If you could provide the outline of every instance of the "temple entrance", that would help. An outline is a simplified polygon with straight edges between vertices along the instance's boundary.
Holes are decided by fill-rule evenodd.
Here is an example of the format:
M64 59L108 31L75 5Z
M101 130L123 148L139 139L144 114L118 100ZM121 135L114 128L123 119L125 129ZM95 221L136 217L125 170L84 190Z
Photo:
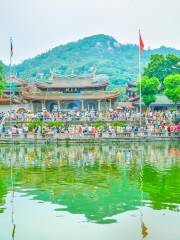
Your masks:
M94 103L90 103L88 104L89 110L94 110L96 108L96 104Z
M97 110L97 102L95 101L87 101L86 104L86 109L89 111L93 110Z
M75 102L72 102L68 104L68 109L74 110L78 110L79 109L79 105Z
M22 107L18 109L17 112L17 113L21 113L19 114L23 113L27 113L28 112L27 109L26 109Z
M46 101L45 106L44 106L47 111L52 112L57 112L58 110L58 103L55 101Z
M57 112L58 110L58 105L55 103L51 103L50 106L50 112Z

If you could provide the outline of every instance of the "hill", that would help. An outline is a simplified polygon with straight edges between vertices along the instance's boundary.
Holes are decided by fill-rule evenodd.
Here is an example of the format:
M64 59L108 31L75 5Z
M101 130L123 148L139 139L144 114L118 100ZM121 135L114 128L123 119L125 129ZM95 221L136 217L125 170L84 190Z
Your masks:
M110 81L110 88L114 88L120 85L122 85L130 80L134 80L137 79L138 73L138 45L128 44L124 45L119 43L117 40L110 36L99 34L101 35L96 35L85 38L76 42L72 42L65 45L61 45L52 49L45 53L43 53L31 59L27 59L20 64L15 66L14 68L18 75L24 77L35 77L37 73L44 73L47 78L49 75L50 69L57 69L58 72L62 74L71 74L73 69L75 74L81 74L91 72L93 67L96 67L97 71L97 74L108 74ZM180 50L169 48L163 47L156 49L150 50L145 50L143 54L142 61L143 66L147 65L152 54L174 54L180 56Z
M5 65L0 59L0 64L3 68L3 72L7 74L9 74L9 66Z

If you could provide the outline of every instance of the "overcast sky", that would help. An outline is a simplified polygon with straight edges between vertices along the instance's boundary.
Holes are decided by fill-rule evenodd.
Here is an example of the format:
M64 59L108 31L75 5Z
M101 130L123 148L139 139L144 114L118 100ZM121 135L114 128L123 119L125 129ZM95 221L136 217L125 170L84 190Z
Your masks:
M180 50L180 0L0 0L0 57L5 63L9 63L9 37L13 36L14 52L14 63L18 63L23 60L48 50L58 45L77 40L86 36L102 33L110 35L114 37L121 43L137 43L138 35L138 29L141 28L143 39L146 47L150 47L155 48L164 45L174 47Z

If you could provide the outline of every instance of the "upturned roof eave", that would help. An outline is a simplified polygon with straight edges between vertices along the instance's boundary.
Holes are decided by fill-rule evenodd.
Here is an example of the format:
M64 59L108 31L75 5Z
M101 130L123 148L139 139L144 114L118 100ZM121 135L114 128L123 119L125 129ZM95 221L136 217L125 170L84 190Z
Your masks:
M74 86L72 85L67 85L63 86L56 84L58 85L54 84L50 85L44 84L36 84L37 89L38 88L45 89L52 88L56 89L60 88L64 89L62 88L82 88L80 89L84 88L88 88L103 87L108 86L108 85L107 81L106 83L101 83L93 85L84 85L86 86L78 85Z
M60 96L42 96L38 95L34 96L33 95L25 94L22 95L23 99L28 100L35 101L52 100L58 101L62 101L71 100L69 101L76 100L99 100L112 99L116 99L119 95L119 91L116 92L111 94L107 93L107 94L105 93L101 96L97 94L98 95L83 95L79 94L79 95L66 96L65 94Z

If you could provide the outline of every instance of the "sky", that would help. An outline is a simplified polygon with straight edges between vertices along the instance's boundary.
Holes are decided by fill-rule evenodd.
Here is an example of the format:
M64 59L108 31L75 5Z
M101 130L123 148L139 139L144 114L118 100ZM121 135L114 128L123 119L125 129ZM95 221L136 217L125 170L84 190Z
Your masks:
M114 37L121 43L138 43L138 30L140 27L145 47L157 48L163 45L180 49L180 0L0 0L0 60L7 64L9 63L9 40L11 35L13 39L14 52L13 63L15 64L19 63L28 58L31 58L56 46L81 39L87 36L98 34L106 34Z

